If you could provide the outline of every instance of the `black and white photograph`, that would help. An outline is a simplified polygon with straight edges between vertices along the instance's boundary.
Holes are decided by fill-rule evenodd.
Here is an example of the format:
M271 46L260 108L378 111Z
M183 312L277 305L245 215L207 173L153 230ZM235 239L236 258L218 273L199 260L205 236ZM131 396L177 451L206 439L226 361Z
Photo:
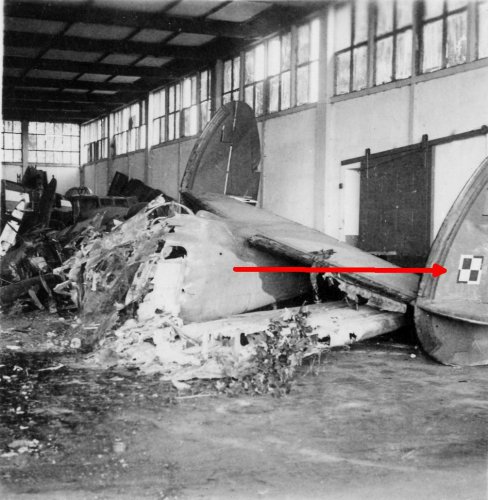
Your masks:
M488 0L0 0L2 32L0 227L0 500L488 500Z

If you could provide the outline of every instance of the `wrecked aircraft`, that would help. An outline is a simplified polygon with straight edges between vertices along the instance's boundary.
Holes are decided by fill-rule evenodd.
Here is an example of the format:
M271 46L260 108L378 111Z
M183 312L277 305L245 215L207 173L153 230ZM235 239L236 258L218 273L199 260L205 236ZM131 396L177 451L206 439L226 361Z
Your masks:
M437 360L445 364L456 365L488 365L488 280L485 269L488 261L488 157L482 163L462 190L445 219L434 242L427 263L443 262L448 271L442 280L433 279L431 275L423 275L415 310L415 322L419 338L425 351Z

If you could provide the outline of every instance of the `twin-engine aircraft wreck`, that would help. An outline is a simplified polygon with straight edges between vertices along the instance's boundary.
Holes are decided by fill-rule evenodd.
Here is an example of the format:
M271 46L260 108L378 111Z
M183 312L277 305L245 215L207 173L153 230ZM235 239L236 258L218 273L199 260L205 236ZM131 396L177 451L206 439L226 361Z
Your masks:
M207 126L194 146L181 185L182 205L154 192L152 201L126 207L118 219L95 207L92 218L60 231L48 233L56 245L57 262L47 259L44 271L56 296L69 297L79 310L81 318L97 321L98 333L111 328L124 311L135 310L139 319L150 321L158 311L164 311L182 320L180 334L195 340L203 332L239 339L241 334L254 334L266 329L271 312L250 312L289 301L316 302L310 308L310 324L319 338L328 345L341 345L394 331L403 326L413 326L413 310L418 336L426 352L442 363L463 365L488 364L488 281L484 272L488 256L488 159L483 163L459 196L446 219L432 248L429 263L437 262L447 267L447 274L435 279L425 274L419 288L420 278L415 274L338 273L322 276L287 273L233 273L233 266L380 267L399 269L395 265L320 232L256 207L259 189L260 139L253 111L244 102L231 102L222 107ZM21 275L15 271L23 262L32 258L15 239L16 226L8 226L2 245L7 265L2 264L2 279L11 284ZM118 173L108 194L113 196L124 175ZM0 297L4 304L14 299L10 289ZM75 201L82 206L85 196L80 193ZM46 280L41 277L43 288L49 288Z

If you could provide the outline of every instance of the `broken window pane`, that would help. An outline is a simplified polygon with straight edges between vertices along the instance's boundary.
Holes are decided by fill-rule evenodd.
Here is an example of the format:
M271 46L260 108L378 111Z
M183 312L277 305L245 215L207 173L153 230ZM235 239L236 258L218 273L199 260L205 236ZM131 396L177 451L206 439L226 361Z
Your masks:
M310 24L310 61L316 60L319 58L320 38L320 23L319 19L314 19Z
M478 57L481 58L488 57L488 1L484 1L478 5L478 32L479 36L478 45Z
M348 93L350 89L350 50L336 55L336 94L341 94Z
M233 89L239 89L240 85L240 59L241 58L237 57L234 59L233 66Z
M187 78L183 80L183 84L182 88L183 90L183 107L188 107L191 105L192 101L192 83L190 78Z
M251 50L246 53L245 58L245 82L246 84L251 83L254 81L254 65L255 67L254 58L255 60L254 54L254 50Z
M291 76L289 71L282 74L281 87L281 110L286 109L290 107L290 90L291 86L290 81Z
M443 0L431 0L423 2L424 10L424 19L430 19L442 15L444 6Z
M465 7L466 7L467 3L467 0L447 0L447 10L450 11L451 11Z
M254 94L253 89L254 91L254 87L252 85L245 88L245 94L244 99L247 104L251 107L253 108L254 106L253 98Z
M208 99L209 95L209 90L208 71L203 71L200 75L200 101L204 101Z
M291 36L289 33L281 37L281 71L290 69L291 61Z
M255 112L257 116L262 115L264 111L264 82L260 82L262 83L257 83L255 87Z
M279 91L280 93L279 84L279 76L275 76L269 79L269 112L275 112L279 110Z
M232 60L229 60L224 62L224 92L229 92L232 88Z
M393 36L392 36L376 41L376 67L375 84L378 85L392 81L393 49Z
M264 44L259 44L255 49L255 72L254 76L256 82L264 79L265 73L265 49Z
M379 0L377 3L377 23L376 34L380 35L384 34L393 30L393 14L394 2L391 0Z
M268 46L268 76L277 75L280 71L280 41L278 37L269 41Z
M353 50L353 90L360 90L366 88L367 84L367 50L366 46L362 46Z
M160 140L160 119L157 119L153 121L153 139L152 144L154 145L159 144Z
M402 28L412 24L414 0L397 0L396 5L396 28Z
M309 70L308 66L303 66L298 68L297 73L297 105L303 104L308 102L309 78Z
M298 28L298 45L297 58L298 64L306 63L309 59L310 51L310 28L309 24L305 24Z
M395 77L398 81L403 78L407 78L412 75L412 30L410 29L398 34L397 37Z
M442 21L435 21L425 25L423 29L423 55L422 68L424 72L430 72L441 68L442 64Z
M335 45L334 47L335 51L339 51L343 49L348 48L352 44L351 35L351 4L344 4L335 8L335 28L334 32L335 36Z
M354 44L357 44L366 41L367 37L368 27L368 2L366 1L359 0L355 4L354 37Z
M309 77L310 81L309 96L309 102L316 102L318 99L318 90L319 80L318 73L319 65L318 61L310 63L310 72Z
M447 37L446 56L447 66L452 66L466 62L467 46L467 15L465 11L461 13L452 15L447 18Z

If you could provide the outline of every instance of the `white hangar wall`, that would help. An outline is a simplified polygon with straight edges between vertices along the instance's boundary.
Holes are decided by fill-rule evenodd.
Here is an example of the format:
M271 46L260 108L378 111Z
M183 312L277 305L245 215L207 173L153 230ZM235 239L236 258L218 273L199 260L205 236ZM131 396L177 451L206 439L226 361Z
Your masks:
M358 165L341 166L341 161L363 155L366 149L371 148L371 154L420 142L425 133L431 140L477 129L488 123L488 98L486 92L488 81L488 67L484 67L463 68L463 71L397 88L358 97L347 96L345 100L331 103L328 111L331 116L331 132L326 138L328 150L326 168L328 181L325 186L326 211L325 215L327 231L343 239L353 240L358 228L359 188L354 170ZM475 169L488 154L488 136L482 135L477 137L435 146L433 152L432 214L433 239L453 201ZM343 192L337 188L338 183L331 180L343 182ZM341 205L340 213L333 209Z

